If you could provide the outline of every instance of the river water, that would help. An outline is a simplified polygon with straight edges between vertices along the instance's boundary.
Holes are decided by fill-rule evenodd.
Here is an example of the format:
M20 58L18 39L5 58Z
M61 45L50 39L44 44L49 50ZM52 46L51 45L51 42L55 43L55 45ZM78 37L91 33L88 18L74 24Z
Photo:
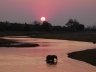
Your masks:
M61 40L49 39L33 38L23 38L19 37L21 38L13 37L4 37L6 38L13 39L21 42L36 43L40 44L40 46L38 47L34 47L26 48L28 47L22 48L14 48L16 47L8 48L4 48L6 47L0 48L0 72L96 72L96 67L84 62L72 59L67 57L67 54L71 52L83 50L87 49L91 49L96 47L95 45L89 42L70 41L66 40ZM58 61L57 65L50 65L46 64L46 56L48 55L52 55L50 54L54 54L58 56Z

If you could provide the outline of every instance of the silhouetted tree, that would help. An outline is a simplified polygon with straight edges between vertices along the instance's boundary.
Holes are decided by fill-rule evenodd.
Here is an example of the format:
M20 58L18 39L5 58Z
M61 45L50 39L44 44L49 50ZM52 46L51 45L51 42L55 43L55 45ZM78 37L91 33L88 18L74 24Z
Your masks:
M96 25L94 25L92 26L85 27L87 28L84 30L89 31L96 31Z
M85 27L84 26L84 25L79 23L75 18L75 20L71 19L66 23L67 30L72 31L83 31Z
M74 20L73 19L69 19L69 21L65 24L68 28L69 27L73 26L74 22Z
M64 31L68 31L66 26L62 26L62 30Z
M52 31L56 31L54 32L59 31L63 31L63 28L60 26L53 26L52 29Z
M40 27L41 23L37 21L34 21L33 24L32 30L35 31L40 31Z
M29 24L25 23L24 26L24 31L30 31L30 27Z
M45 21L41 24L40 29L43 31L51 31L52 27L52 26L49 22Z

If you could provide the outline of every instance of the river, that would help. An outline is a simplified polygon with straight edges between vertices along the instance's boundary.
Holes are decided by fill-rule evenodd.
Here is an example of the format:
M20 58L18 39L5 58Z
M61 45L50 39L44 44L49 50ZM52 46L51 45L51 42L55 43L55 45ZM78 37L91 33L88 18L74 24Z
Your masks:
M24 37L26 38L20 37L21 38L17 37L5 37L7 38L16 40L21 42L36 43L40 44L41 45L37 47L33 47L27 48L28 47L21 48L17 48L13 47L9 48L4 47L0 48L0 72L96 72L96 67L82 61L75 60L70 58L68 58L67 54L71 52L84 50L89 49L95 48L96 46L93 44L89 42L72 41L64 40L47 39L37 38L28 38ZM57 55L58 57L58 63L55 65L50 65L46 64L46 57L47 55L51 55L52 54Z

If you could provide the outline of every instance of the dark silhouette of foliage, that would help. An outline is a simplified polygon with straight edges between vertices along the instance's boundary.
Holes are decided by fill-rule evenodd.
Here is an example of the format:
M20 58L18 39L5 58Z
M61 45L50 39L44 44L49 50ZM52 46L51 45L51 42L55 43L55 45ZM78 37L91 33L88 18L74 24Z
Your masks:
M34 21L33 24L33 26L31 26L33 32L34 31L40 31L40 27L41 23L37 21Z
M0 29L1 33L3 31L32 31L45 32L43 31L48 32L53 32L51 33L55 32L54 33L58 32L69 31L73 32L80 31L96 31L96 26L94 26L90 27L90 26L86 28L85 27L84 25L80 23L75 19L69 19L69 21L64 25L66 26L61 26L57 25L59 26L54 26L50 23L47 21L41 22L43 23L36 21L35 20L32 24L24 23L11 23L7 21L3 22L1 20L0 25Z
M52 26L49 22L45 21L41 24L40 29L41 27L41 31L51 31L52 27Z
M24 26L24 31L29 31L30 29L28 24L26 22Z
M96 25L92 25L94 26L89 26L84 30L87 31L96 31Z
M75 20L71 19L66 23L67 30L72 31L83 31L85 27L84 26L84 25L79 23L75 18Z
M53 26L52 29L52 31L62 31L64 29L60 26Z

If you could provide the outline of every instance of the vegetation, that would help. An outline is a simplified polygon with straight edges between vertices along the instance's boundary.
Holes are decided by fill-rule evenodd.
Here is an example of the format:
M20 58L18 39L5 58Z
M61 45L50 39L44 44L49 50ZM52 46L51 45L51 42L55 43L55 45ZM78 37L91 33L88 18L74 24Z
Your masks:
M50 23L46 21L42 22L44 23L37 22L39 21L34 21L32 24L24 23L25 24L21 23L11 23L7 21L5 22L0 22L0 36L4 36L15 35L13 36L17 35L34 37L40 38L44 38L59 39L72 40L87 41L92 42L96 42L96 37L95 39L96 35L96 32L95 34L96 30L96 26L92 27L86 27L75 19L71 19L63 26L61 26L57 25L59 26L54 26Z
M84 31L96 31L96 26L84 28L86 27L84 25L79 23L76 19L71 19L65 24L63 25L65 26L54 26L50 23L46 21L45 21L42 23L41 23L37 21L35 21L31 24L23 23L25 24L21 23L11 23L7 21L5 22L0 22L0 29L1 33L3 31L37 31L41 32L42 31L52 32L56 32L60 31L58 32L67 31L71 32Z
M54 33L50 34L52 33L39 34L35 35L37 34L33 35L30 35L31 37L36 38L43 38L52 39L56 39L69 40L83 41L88 42L96 42L96 33L94 32L65 32L61 33Z
M19 23L12 23L5 21L7 22L0 22L0 37L1 35L0 42L0 47L34 47L39 46L38 44L24 43L19 42L12 40L2 39L2 36L18 36L16 35L23 36L27 36L37 38L42 38L57 39L71 40L86 41L96 43L96 26L89 27L85 27L84 25L80 23L75 19L71 19L63 26L54 26L50 23L46 21L45 21L42 23L41 23L37 21L33 21L35 22L31 24L23 23L25 24L21 23L23 24ZM96 66L96 49L92 49L94 50L88 50L76 52L70 53L69 52L68 57L79 60L84 61L93 65Z
M37 21L33 21L35 22L31 24L23 23L25 24L21 23L23 24L19 23L11 23L7 21L5 22L0 22L0 31L40 31L38 32L42 31L53 32L60 31L58 32L65 31L73 31L71 32L78 31L84 31L85 30L85 26L82 24L81 24L76 20L71 19L64 25L66 26L54 26L50 23L46 21L45 21L42 23L41 23Z

